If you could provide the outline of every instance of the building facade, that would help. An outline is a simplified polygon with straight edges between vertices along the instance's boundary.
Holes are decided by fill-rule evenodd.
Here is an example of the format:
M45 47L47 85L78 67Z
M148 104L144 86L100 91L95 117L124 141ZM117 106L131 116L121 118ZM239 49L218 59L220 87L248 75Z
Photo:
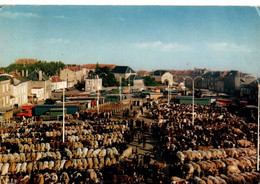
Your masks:
M10 91L11 93L10 86L10 79L4 76L0 76L0 108L3 108L10 107L10 94L11 96Z
M36 96L37 100L44 100L45 98L44 92L45 92L43 87L34 87L31 89L31 93Z
M85 91L93 91L102 90L102 78L93 78L89 77L85 79Z
M27 79L31 80L29 87L29 97L31 94L35 94L36 93L32 93L32 89L35 88L43 88L44 92L44 96L43 99L46 99L51 97L51 82L47 76L40 70L41 71L35 71L28 75Z
M62 89L66 89L67 87L67 82L65 79L64 81L62 80L58 77L51 77L51 91L61 90Z
M135 71L131 68L128 66L118 66L114 67L111 71L113 73L114 73L116 80L119 81L121 77L122 78L127 79L129 77L133 75L137 75Z
M30 83L30 82L27 78L20 76L17 74L13 74L13 78L12 78L10 86L11 92L10 91L11 97L11 104L10 102L11 107L14 107L14 105L22 106L28 103L28 90Z
M163 84L172 86L173 84L173 75L169 72L165 70L157 70L151 73L151 77L155 79L155 81L159 82Z
M236 70L232 70L228 72L224 77L224 92L228 94L234 95L238 93L239 95L240 91L241 83L242 73Z

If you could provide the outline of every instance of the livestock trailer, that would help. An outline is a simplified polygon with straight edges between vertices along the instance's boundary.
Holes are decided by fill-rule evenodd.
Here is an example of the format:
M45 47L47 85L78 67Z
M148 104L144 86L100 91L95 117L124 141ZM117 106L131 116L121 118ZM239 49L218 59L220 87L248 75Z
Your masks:
M174 101L175 103L186 104L192 104L192 96L177 96ZM211 102L210 98L194 98L194 104L203 105L210 105L211 103Z
M63 105L36 105L34 110L34 114L35 116L39 116L45 114L45 113L50 111L50 109L59 108L63 108ZM80 110L78 105L66 105L65 103L65 107L67 110L67 114L74 114Z
M54 109L49 109L51 110L42 115L40 115L40 119L47 121L48 120L58 120L59 117L63 116L63 112L63 108L52 108ZM65 111L64 113L67 114L67 110L65 107L64 111Z

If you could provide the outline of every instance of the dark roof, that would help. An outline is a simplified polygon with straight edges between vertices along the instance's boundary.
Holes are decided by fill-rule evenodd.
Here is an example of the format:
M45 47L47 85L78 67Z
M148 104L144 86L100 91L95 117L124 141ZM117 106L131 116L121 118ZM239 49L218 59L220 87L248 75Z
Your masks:
M229 71L226 75L227 76L238 76L239 72L240 71L234 70Z
M29 74L27 78L33 81L39 81L39 71L37 70L35 71L30 74ZM43 72L42 74L42 80L45 81L49 80L49 79Z
M210 71L206 73L201 77L208 78L216 78L220 77L220 72L219 71L213 72Z
M156 76L161 76L167 72L169 71L163 70L157 70L151 73L153 74L151 75Z
M128 66L118 66L114 67L111 71L111 72L116 73L124 74L127 73L137 73L135 71Z
M13 77L12 83L15 85L17 85L21 83L29 81L29 79L25 77L23 77L15 73L13 74L12 74L14 78Z

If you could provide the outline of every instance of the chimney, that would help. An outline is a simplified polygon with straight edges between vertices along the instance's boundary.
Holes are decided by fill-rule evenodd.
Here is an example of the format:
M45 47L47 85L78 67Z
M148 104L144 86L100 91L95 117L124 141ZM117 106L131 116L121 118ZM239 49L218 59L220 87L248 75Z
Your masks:
M42 70L40 70L39 73L39 81L42 81Z
M22 70L22 77L24 77L24 70Z
M26 70L26 77L28 77L28 70Z

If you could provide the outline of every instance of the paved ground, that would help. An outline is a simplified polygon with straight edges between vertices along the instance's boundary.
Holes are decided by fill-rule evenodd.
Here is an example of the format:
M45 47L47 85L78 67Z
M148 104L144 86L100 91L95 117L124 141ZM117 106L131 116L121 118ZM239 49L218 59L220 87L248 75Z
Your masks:
M138 143L138 138L136 137L135 136L134 141L129 144L130 147L131 145L135 152L137 148L137 153L142 156L144 156L147 152L150 153L152 162L156 161L158 162L162 162L166 159L162 157L158 157L154 158L153 152L153 148L155 144L159 142L152 134L150 129L144 133L144 136L146 136L146 143L145 147L143 147L143 143L139 144ZM139 120L141 121L153 123L157 121L149 118L148 117L148 110L144 110L144 114L139 116L128 118L129 119ZM115 114L111 119L118 120L122 119L122 112ZM139 110L140 107L134 105L133 110ZM136 99L131 99L134 100Z

